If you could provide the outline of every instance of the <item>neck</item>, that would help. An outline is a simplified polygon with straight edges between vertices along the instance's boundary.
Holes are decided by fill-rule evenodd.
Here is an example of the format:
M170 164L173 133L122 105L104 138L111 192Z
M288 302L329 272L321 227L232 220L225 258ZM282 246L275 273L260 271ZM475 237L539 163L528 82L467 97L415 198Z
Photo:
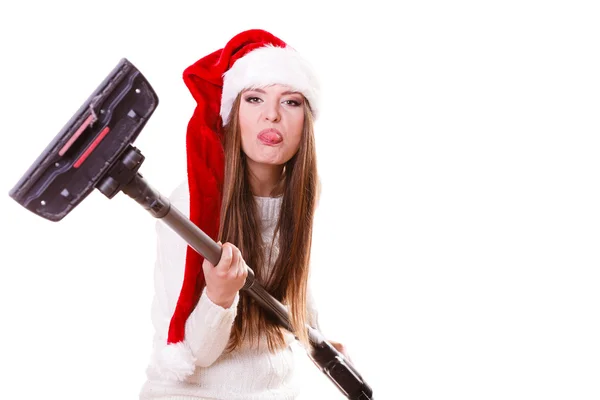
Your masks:
M283 165L272 165L256 163L247 158L246 160L249 172L249 177L251 190L254 196L263 197L275 197L281 194L282 190L282 179Z

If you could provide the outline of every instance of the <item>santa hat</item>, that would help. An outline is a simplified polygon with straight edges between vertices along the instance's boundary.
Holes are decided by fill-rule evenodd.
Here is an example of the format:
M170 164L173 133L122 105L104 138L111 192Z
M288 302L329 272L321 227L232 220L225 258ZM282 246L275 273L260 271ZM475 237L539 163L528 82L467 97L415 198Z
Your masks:
M280 39L263 30L248 30L235 36L222 48L202 58L185 70L183 76L184 81L197 103L194 113L188 124L186 140L187 168L190 199L190 220L214 240L217 241L224 174L224 153L222 143L223 128L229 121L233 104L238 94L244 89L264 87L275 84L287 85L305 96L315 119L319 112L319 85L310 65L292 48ZM161 373L167 377L183 380L194 372L194 358L185 341L185 322L195 307L205 286L205 279L202 268L203 257L188 246L183 282L176 307L171 319L166 346L162 350L158 362Z

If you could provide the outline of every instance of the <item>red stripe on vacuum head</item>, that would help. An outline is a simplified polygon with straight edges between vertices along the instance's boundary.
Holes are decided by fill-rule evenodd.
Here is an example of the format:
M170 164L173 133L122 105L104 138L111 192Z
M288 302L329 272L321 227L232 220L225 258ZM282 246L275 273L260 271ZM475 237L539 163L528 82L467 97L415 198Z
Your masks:
M82 164L98 145L108 133L110 129L107 125L101 132L85 151L76 161L73 166L74 168L78 168Z
M87 127L95 120L95 116L92 114L93 115L89 115L86 119L73 135L67 142L60 150L58 154L60 155L58 156L63 156L66 152L72 145Z

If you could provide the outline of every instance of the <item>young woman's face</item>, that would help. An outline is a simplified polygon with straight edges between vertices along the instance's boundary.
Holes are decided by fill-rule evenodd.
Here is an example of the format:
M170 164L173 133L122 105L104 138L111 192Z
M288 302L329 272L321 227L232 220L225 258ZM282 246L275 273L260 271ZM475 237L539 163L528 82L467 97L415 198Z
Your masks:
M289 87L282 85L274 85L261 89L246 90L242 93L239 111L239 121L240 125L242 150L251 161L258 164L283 165L292 158L299 148L303 129L304 115L304 97L299 93L291 91Z

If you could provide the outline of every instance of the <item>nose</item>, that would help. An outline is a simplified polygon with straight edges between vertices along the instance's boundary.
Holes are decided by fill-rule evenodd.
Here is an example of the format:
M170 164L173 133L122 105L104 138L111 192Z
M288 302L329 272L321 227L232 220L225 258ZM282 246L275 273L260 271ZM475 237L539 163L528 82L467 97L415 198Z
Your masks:
M278 102L274 101L270 101L272 102L266 102L265 105L264 113L264 117L267 121L274 122L278 122L281 118L281 116Z

